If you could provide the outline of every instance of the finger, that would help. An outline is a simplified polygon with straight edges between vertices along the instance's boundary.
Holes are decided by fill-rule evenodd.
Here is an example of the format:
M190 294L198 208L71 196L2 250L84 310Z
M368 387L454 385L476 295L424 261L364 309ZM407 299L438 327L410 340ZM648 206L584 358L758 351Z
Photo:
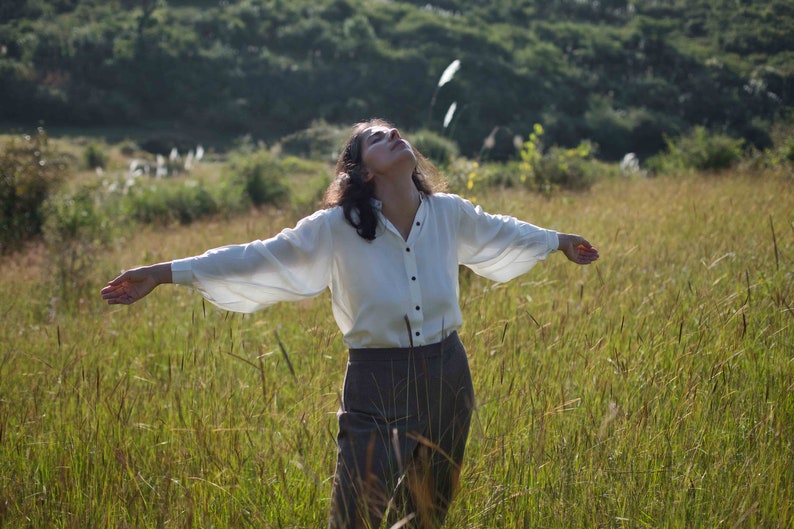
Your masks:
M137 299L130 294L126 292L114 292L103 298L111 305L116 304L121 304L128 305L133 303Z
M124 272L109 282L108 285L119 285L125 282L126 281L131 279L129 276L129 272Z
M101 297L105 300L109 300L108 301L117 299L124 295L124 292L112 291L110 292L103 292Z
M119 286L121 285L113 284L112 282L108 282L108 284L104 287L101 290L102 293L109 292L113 291L121 287Z
M122 283L116 284L110 283L104 287L100 292L103 296L110 294L117 291L125 286L125 285L126 284Z
M109 305L119 304L128 305L132 303L133 301L131 298L127 297L125 298L113 299L109 299L108 302Z

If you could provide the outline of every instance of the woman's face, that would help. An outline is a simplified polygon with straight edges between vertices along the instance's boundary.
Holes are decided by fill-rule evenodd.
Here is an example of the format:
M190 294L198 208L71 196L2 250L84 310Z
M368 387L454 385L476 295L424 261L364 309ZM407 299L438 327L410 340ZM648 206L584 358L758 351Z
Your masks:
M417 164L416 156L410 144L401 137L397 129L383 126L373 126L364 130L361 135L362 161L367 170L368 178L383 175L403 173L412 174Z

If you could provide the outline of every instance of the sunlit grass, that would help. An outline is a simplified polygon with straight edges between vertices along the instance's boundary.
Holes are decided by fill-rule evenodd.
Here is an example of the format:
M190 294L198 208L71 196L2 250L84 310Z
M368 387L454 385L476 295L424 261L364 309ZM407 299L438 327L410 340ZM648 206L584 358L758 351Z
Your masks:
M465 322L461 335L469 353L478 401L460 493L450 513L448 527L790 527L794 522L794 311L794 202L790 180L735 174L728 177L602 181L589 193L540 197L519 191L477 191L478 200L487 210L511 213L540 225L585 234L601 250L602 260L588 268L574 267L556 253L523 278L496 285L463 271L461 293ZM162 287L140 304L124 308L103 306L97 292L120 268L198 253L211 246L269 236L297 219L274 211L236 220L123 234L105 254L97 257L94 285L72 306L53 299L46 255L35 250L2 263L0 282L0 525L8 527L324 527L335 455L336 412L346 356L330 312L328 295L307 303L280 305L250 316L222 313L183 287ZM292 375L278 344L280 339L295 370Z

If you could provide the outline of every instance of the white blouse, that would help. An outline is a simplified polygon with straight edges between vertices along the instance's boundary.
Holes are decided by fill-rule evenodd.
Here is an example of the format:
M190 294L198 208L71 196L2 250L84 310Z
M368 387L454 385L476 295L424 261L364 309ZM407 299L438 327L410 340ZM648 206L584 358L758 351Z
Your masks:
M463 324L459 303L458 264L466 265L478 274L496 281L507 281L526 272L559 246L557 233L507 216L489 214L458 195L439 193L423 197L407 241L378 209L379 223L375 240L367 241L346 221L341 206L320 210L270 239L216 248L198 256L172 261L173 283L194 286L207 300L228 311L252 312L281 301L292 301L315 297L330 287L333 313L348 348L408 347L436 343Z

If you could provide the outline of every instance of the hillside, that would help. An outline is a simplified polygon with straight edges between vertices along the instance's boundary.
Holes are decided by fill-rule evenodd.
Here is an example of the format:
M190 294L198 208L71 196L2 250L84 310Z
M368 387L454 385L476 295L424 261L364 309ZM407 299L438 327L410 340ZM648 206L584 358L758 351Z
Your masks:
M598 144L600 157L615 160L630 150L646 157L664 147L664 136L677 136L698 125L744 138L757 147L769 145L769 124L787 116L794 98L794 7L785 0L747 3L729 0L659 1L502 0L488 3L454 0L429 3L424 1L302 0L181 1L143 0L22 0L0 6L0 125L10 126L129 127L214 138L250 135L270 141L319 121L345 124L374 115L387 117L406 129L430 128L454 139L464 155L479 152L485 138L494 132L493 158L514 156L513 136L526 137L535 122L543 124L550 142L571 146L586 138ZM439 87L441 73L456 58L462 66L451 81ZM457 109L446 128L442 124L453 101Z

